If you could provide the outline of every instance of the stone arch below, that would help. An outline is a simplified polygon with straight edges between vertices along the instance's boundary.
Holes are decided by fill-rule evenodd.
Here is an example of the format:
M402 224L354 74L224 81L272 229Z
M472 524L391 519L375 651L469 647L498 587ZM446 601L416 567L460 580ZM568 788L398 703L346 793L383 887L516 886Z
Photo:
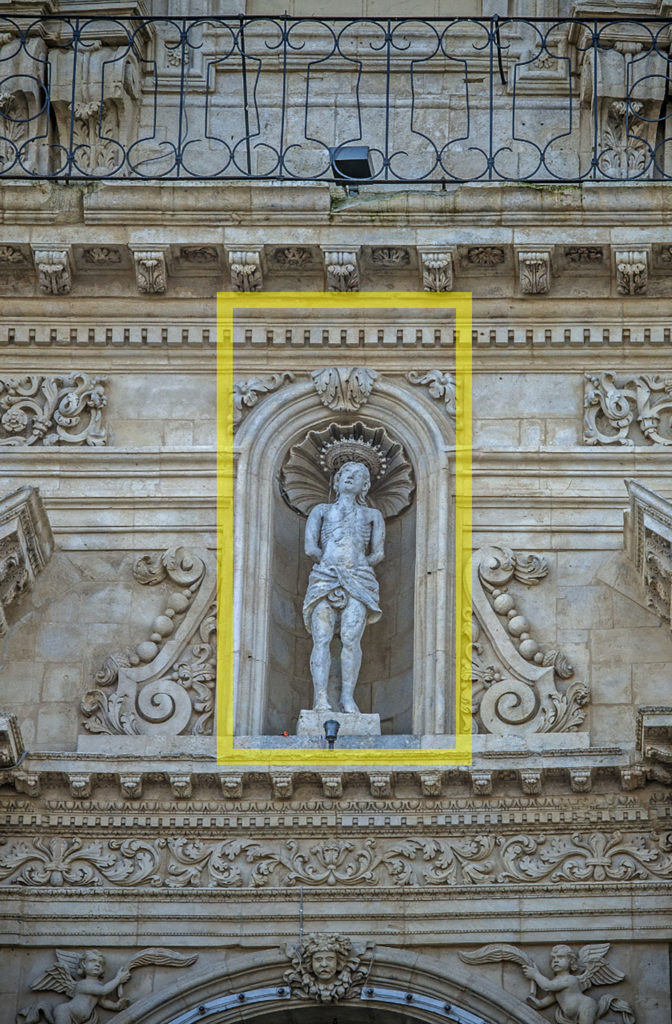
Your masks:
M194 968L170 987L141 999L115 1017L115 1024L240 1024L248 1020L268 1024L348 1024L549 1024L539 1013L509 993L488 983L477 973L451 961L449 966L433 957L377 946L363 998L323 1004L279 994L288 962L279 951L223 955L217 966L199 972Z
M415 472L416 490L414 568L413 692L409 717L414 735L447 735L454 730L452 695L454 691L453 634L454 559L452 457L454 431L444 408L417 389L390 377L378 380L371 396L354 418L385 425L404 446ZM292 383L265 397L248 415L238 431L234 451L236 465L234 605L238 611L234 619L235 736L263 736L266 710L268 706L270 596L273 567L273 504L277 499L277 479L283 456L306 432L339 417L322 405L311 380Z

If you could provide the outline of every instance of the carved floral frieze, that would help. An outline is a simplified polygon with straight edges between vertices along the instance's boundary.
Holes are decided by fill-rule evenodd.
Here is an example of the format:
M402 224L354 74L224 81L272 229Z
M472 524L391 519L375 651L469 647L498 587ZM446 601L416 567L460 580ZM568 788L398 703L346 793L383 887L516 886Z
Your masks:
M84 373L73 373L66 376L29 375L21 378L0 377L0 446L48 445L65 444L99 446L106 444L107 432L102 425L102 411L106 404L105 377L90 377Z
M262 842L253 838L198 838L176 835L157 838L84 838L68 836L39 836L8 839L0 850L0 882L3 886L38 887L201 888L331 888L374 889L381 886L419 888L494 886L524 889L534 884L572 886L646 882L672 879L672 847L664 834L622 830L607 831L498 834L494 832L456 837L431 837L323 839L312 837Z
M585 390L584 443L592 445L620 444L629 446L646 443L672 446L672 375L646 374L618 374L612 370L597 374L585 374Z

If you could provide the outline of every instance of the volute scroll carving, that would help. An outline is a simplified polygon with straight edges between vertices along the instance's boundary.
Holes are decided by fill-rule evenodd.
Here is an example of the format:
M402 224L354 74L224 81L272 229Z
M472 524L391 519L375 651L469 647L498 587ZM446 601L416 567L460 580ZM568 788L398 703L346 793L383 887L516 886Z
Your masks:
M167 595L165 609L153 621L149 638L138 643L135 648L110 655L96 677L96 687L83 696L81 703L85 729L90 732L123 735L177 735L188 732L196 735L213 732L215 665L215 562L210 552L177 547L157 556L144 555L135 563L134 576L142 585L154 585L164 582L172 583L177 588Z
M488 547L477 552L472 559L472 591L473 613L472 640L472 711L475 730L502 735L574 731L582 724L590 694L586 684L579 682L572 683L564 692L557 687L556 680L570 679L574 670L560 650L543 650L531 634L529 623L516 606L516 600L508 589L513 580L531 587L540 583L548 574L548 566L544 559L536 555L521 556L504 547Z

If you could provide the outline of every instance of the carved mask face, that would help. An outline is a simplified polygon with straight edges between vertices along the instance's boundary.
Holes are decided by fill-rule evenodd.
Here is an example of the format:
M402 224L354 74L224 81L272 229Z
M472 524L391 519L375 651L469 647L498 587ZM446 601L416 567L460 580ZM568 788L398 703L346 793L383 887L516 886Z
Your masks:
M332 950L319 950L313 954L312 961L312 971L321 983L326 983L334 978L338 970L338 960L336 952Z

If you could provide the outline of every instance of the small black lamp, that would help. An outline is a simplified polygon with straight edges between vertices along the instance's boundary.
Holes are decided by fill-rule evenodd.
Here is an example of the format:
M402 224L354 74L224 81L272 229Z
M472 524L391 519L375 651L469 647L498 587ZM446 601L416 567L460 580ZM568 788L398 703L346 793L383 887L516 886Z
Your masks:
M335 179L343 184L348 194L356 194L358 190L358 183L371 180L374 174L374 169L371 163L370 151L368 146L340 146L329 148L330 161Z
M340 723L336 720L328 720L323 723L325 738L328 744L330 750L334 750L334 746L340 727Z

